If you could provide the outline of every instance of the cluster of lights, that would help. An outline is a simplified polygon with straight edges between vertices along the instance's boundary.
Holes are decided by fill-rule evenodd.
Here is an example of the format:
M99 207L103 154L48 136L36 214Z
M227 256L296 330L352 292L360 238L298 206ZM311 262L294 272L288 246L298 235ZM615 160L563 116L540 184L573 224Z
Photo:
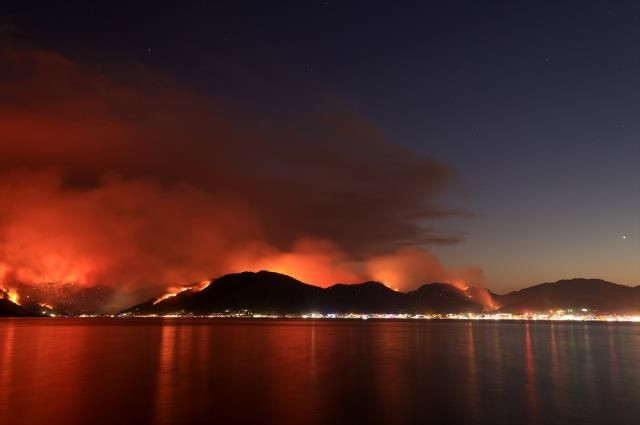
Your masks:
M356 319L365 320L369 319L396 320L475 320L498 321L588 321L611 322L640 322L640 315L606 315L591 313L586 308L578 311L566 310L550 311L546 313L460 313L440 314L403 314L379 313L373 314L351 313L335 313L327 314L317 313L295 314L264 314L247 311L204 314L200 315L187 313L151 314L139 314L125 313L116 317L132 317L151 318L155 317L174 318L238 318L261 319L320 319L351 320Z

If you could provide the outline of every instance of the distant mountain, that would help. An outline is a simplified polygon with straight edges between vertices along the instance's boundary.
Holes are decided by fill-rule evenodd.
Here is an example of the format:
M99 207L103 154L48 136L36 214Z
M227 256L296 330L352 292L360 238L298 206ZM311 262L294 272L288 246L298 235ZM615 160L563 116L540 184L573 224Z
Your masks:
M304 283L286 275L265 271L255 273L249 272L226 275L213 281L201 291L186 290L165 299L155 298L126 310L122 313L143 314L192 313L197 314L245 310L262 313L307 313L311 312L330 313L428 313L473 312L482 311L482 306L472 300L463 292L447 284L430 284L408 293L397 292L378 282L367 282L359 284L337 284L327 288L322 288Z
M122 300L128 300L127 304L149 296L149 293L142 294L117 290L113 286L103 285L85 286L72 283L51 283L29 284L14 282L12 286L20 296L20 304L27 309L34 311L44 311L58 315L99 314L111 314L118 308L122 308Z
M567 309L580 309L584 308L604 313L640 313L640 287L631 287L617 284L598 279L586 279L578 278L540 284L499 296L493 296L503 305L500 311L517 313L528 312L546 312L550 310Z

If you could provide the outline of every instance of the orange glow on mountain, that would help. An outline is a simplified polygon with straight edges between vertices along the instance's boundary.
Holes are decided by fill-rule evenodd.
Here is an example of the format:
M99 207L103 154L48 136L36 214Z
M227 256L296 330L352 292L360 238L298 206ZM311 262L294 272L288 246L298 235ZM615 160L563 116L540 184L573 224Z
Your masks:
M469 285L464 282L464 281L457 279L453 279L446 282L447 283L455 287L460 290L465 292L469 290Z
M285 251L276 250L264 244L254 244L247 249L238 252L230 257L228 268L230 272L247 271L257 272L262 270L266 270L288 275L307 283L323 287L338 283L356 283L366 279L366 275L358 272L358 265L352 261L334 244L328 241L313 239L301 239L294 244L291 250Z
M11 288L7 288L9 289L0 289L0 298L3 298L8 300L18 305L22 305L20 303L20 296L16 290Z
M188 287L171 287L169 288L168 288L166 293L157 298L153 303L154 305L159 303L167 299L174 297L183 292L188 291L192 288Z
M166 293L156 299L153 303L154 305L159 303L165 300L176 296L181 293L188 291L193 292L199 292L205 289L210 285L211 281L209 280L204 280L202 281L190 286L174 286L167 289Z
M191 290L195 292L199 292L205 289L211 284L211 280L204 280L202 281L197 283L191 287Z

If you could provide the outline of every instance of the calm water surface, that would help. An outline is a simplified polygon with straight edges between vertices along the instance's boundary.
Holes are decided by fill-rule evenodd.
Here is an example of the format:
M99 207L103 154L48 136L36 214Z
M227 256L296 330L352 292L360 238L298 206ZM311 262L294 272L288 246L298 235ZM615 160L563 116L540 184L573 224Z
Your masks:
M640 326L619 324L578 324L466 322L340 321L286 321L158 319L0 319L0 425L148 424L258 424L455 423L522 424L635 424L640 415Z

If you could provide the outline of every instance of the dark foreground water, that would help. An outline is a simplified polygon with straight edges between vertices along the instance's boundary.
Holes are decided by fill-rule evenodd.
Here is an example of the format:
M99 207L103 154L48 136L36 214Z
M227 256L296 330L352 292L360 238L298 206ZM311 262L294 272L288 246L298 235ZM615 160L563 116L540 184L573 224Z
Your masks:
M488 322L317 321L54 319L0 319L0 425L42 424L46 425L103 424L271 424L464 423L510 424L636 424L640 417L640 326L619 324L498 323Z

